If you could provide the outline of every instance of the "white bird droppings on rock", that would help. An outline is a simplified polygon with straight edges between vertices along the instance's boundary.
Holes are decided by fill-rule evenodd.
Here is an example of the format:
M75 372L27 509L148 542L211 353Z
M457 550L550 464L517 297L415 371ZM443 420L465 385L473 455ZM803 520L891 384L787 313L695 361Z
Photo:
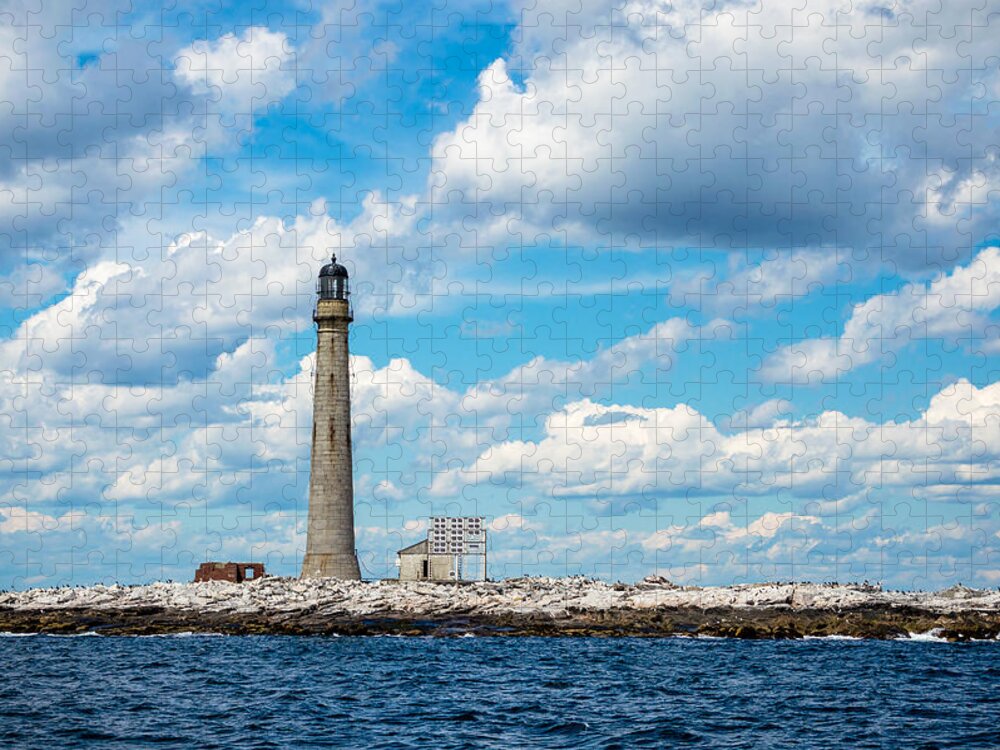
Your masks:
M767 583L719 587L678 587L660 576L651 576L635 585L613 584L578 576L566 578L529 577L471 584L382 581L367 582L330 579L302 580L269 576L252 582L156 583L140 586L103 585L28 590L0 594L0 607L16 610L117 609L144 607L206 612L271 613L294 613L319 609L332 616L358 616L381 614L427 615L458 612L473 614L563 614L570 610L590 612L617 609L737 607L750 609L769 608L836 610L869 606L914 607L933 612L1000 611L1000 592L955 587L939 592L884 591L879 587L857 584Z

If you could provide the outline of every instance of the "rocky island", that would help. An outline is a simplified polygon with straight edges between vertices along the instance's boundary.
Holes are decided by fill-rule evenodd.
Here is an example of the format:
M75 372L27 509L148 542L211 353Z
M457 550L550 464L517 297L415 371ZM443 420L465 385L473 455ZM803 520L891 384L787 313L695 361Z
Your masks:
M532 577L477 583L373 582L267 577L247 583L156 583L139 586L108 585L52 588L0 593L0 632L17 633L139 635L183 633L322 635L394 635L587 636L787 638L817 637L906 638L921 636L956 641L1000 639L1000 592L956 586L937 592L889 591L869 584L766 583L716 587L678 586L661 577L648 577L635 584L611 583L580 577L558 578Z

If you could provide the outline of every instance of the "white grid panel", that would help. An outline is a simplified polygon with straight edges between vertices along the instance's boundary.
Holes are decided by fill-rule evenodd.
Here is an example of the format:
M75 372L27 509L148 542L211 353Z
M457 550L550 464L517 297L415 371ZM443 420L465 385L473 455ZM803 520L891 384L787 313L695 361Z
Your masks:
M484 517L431 517L428 533L428 540L431 554L485 554L485 538Z

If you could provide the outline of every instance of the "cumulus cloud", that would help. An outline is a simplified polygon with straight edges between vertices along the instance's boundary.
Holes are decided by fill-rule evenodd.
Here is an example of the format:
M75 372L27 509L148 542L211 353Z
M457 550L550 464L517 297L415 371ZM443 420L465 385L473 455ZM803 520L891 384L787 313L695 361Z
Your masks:
M434 493L451 494L461 487L481 483L534 488L541 496L615 499L617 508L648 506L650 499L695 496L740 497L781 493L809 502L843 499L871 486L905 488L907 494L986 496L996 491L995 469L1000 453L1000 383L979 388L962 379L933 396L926 411L915 420L878 424L830 410L808 421L782 421L723 434L712 422L686 404L670 408L641 408L625 405L603 405L584 399L547 415L543 437L535 441L507 441L490 447L466 468L454 468L435 478Z
M676 306L732 315L739 313L751 316L764 316L772 314L777 305L805 298L851 278L854 273L848 258L826 250L771 250L767 256L755 262L735 262L739 256L733 255L728 263L704 261L691 269L679 270L671 282L668 295L670 302Z
M719 555L726 552L755 550L775 561L789 558L788 553L794 549L805 557L809 551L825 543L830 535L829 530L823 528L823 519L813 515L769 511L752 520L736 518L730 510L715 510L687 525L671 525L657 531L642 535L638 541L640 547L649 552L671 552L679 558L696 559L710 547Z
M313 361L297 344L310 333L316 267L338 246L344 248L361 316L415 316L481 293L545 297L552 279L505 277L493 267L512 243L645 249L740 247L759 262L712 261L670 279L668 302L708 313L636 324L586 357L535 356L474 384L441 383L407 359L352 358L359 507L386 511L413 500L458 507L474 494L511 544L496 559L509 566L558 563L608 572L665 561L670 573L695 577L753 562L757 576L806 569L861 575L881 560L923 555L924 564L956 567L964 550L978 575L996 549L995 490L1000 479L997 386L955 381L912 420L879 423L830 410L805 420L781 397L712 419L688 403L634 405L617 398L622 383L673 369L692 343L731 338L731 316L743 307L750 316L848 279L866 261L953 270L873 297L850 310L840 337L791 343L763 362L769 380L792 384L897 356L914 340L935 338L986 352L996 348L1000 250L970 250L994 224L996 68L974 4L948 7L956 19L819 0L803 10L780 4L633 2L610 12L606 3L550 3L523 12L511 54L482 71L475 110L432 144L433 167L424 194L368 191L356 218L334 223L320 199L300 218L250 217L240 231L170 233L147 212L167 204L208 145L220 152L264 110L306 83L335 101L351 84L332 75L331 52L353 60L372 40L358 39L335 49L338 18L331 6L299 50L283 33L260 27L162 49L125 37L87 61L68 61L49 27L24 40L5 30L0 120L0 215L12 229L1 237L28 262L0 275L0 287L39 309L0 342L0 535L0 555L37 570L43 533L51 569L80 557L135 559L134 576L172 554L267 555L291 568L300 548L308 465ZM75 265L53 266L52 238L72 229ZM385 548L392 536L373 523L360 525L363 549ZM885 518L910 513L910 529Z
M287 221L273 216L258 216L247 228L221 238L200 231L182 234L155 255L140 261L129 256L93 262L74 278L67 295L32 315L0 343L1 366L17 372L45 370L59 376L144 387L169 385L181 379L204 379L216 366L216 357L234 352L240 343L250 338L289 338L311 330L317 268L350 236L354 243L343 253L355 280L355 299L360 315L409 310L422 289L429 296L430 274L421 274L421 264L404 262L402 249L389 249L381 242L389 231L406 231L407 214L395 215L389 205L370 196L363 211L348 224L340 224L327 217L323 201L317 201L310 212ZM383 272L387 266L402 269L395 282ZM36 287L21 280L23 273L16 278L26 294ZM45 290L51 293L54 285L46 282ZM44 265L37 274L44 280Z
M60 519L41 513L28 510L22 507L8 505L0 507L0 534L12 534L22 532L29 533L57 529L61 523L65 525L71 519L67 516Z
M532 358L501 376L462 388L437 383L403 357L378 365L365 355L352 358L359 501L380 508L418 498L439 502L478 487L514 489L523 496L596 518L685 509L686 521L644 530L588 529L586 553L575 533L566 538L550 527L520 529L567 560L625 550L673 553L672 564L710 543L780 561L803 551L826 557L857 523L867 528L870 508L892 497L928 502L985 502L998 484L1000 390L959 381L934 396L924 412L912 420L881 424L829 410L810 420L793 419L791 405L777 398L715 422L688 405L639 407L614 400L615 388L639 371L669 372L692 342L729 338L731 324L719 319L698 326L686 318L669 318L603 346L586 359ZM30 317L2 347L5 493L26 510L5 516L5 531L29 534L62 522L75 498L85 497L98 510L114 503L141 528L153 510L169 522L211 512L284 517L279 548L260 538L240 537L260 553L291 560L307 487L313 356L302 357L291 372L277 370L279 344L309 329L316 266L344 234L371 237L387 225L405 226L409 212L393 218L375 198L353 226L330 222L321 208L291 224L267 217L225 239L185 234L156 263L97 263L77 278L71 295ZM918 308L936 335L949 335L956 308L977 316L995 307L997 250L989 247L973 262L925 284L910 284L894 298L868 300L851 319L885 327ZM374 242L370 253L354 251L351 263L370 279L384 263ZM128 531L115 538L93 534L93 544L124 545ZM795 505L791 510L747 506L770 499ZM687 503L707 502L707 512L689 514ZM76 456L86 456L87 472L73 471ZM218 535L191 542L212 550ZM910 531L888 537L905 548Z
M632 373L649 368L662 372L671 370L692 339L711 340L728 338L729 330L725 321L714 320L703 326L695 325L682 318L670 318L600 349L589 359L569 360L535 357L500 377L483 381L467 391L462 400L462 409L475 417L478 424L492 428L495 440L502 440L509 425L536 427L553 410L555 401L573 401L580 398L609 399L617 386L627 381Z
M199 40L178 51L174 61L178 80L199 94L208 95L213 104L211 109L230 117L235 114L250 114L270 102L279 101L295 88L295 79L293 50L286 35L279 31L272 31L264 27L248 27L239 36L229 33L213 40Z
M959 343L978 352L996 346L996 327L989 325L989 314L1000 308L1000 248L990 247L983 250L967 265L959 266L929 282L908 284L897 292L875 295L852 309L839 338L806 339L780 348L764 364L763 375L771 381L794 383L834 377L855 368L878 361L888 356L897 356L915 341L939 340Z
M682 244L704 247L846 248L856 260L894 261L907 266L966 257L981 236L993 230L997 211L988 197L998 178L993 100L999 78L982 5L971 0L930 11L823 0L802 7L779 3L707 3L630 2L618 9L599 3L548 5L524 9L513 54L490 65L479 77L479 100L469 118L434 140L432 186L435 205L449 204L455 217L469 216L532 236L542 230L609 244L634 235L645 245Z
M351 359L360 506L388 507L415 497L446 502L477 486L515 488L529 509L547 503L569 515L594 518L600 527L561 531L540 518L498 513L494 529L512 534L495 560L508 573L558 569L636 575L653 567L688 580L720 580L753 558L748 577L800 574L848 577L866 573L880 551L929 554L931 538L908 529L876 531L872 513L887 498L988 504L1000 476L1000 383L980 388L962 380L939 392L916 420L879 424L829 411L812 420L791 420L781 403L766 404L722 429L691 407L645 408L578 398L561 406L556 394L599 392L602 381L614 382L642 360L669 368L676 350L701 332L684 321L666 320L579 361L531 362L494 383L459 390L436 383L403 358L378 366L365 356ZM129 553L142 560L159 544L187 553L252 550L255 556L289 564L297 553L307 484L313 358L306 355L289 376L274 374L275 339L249 338L215 357L204 380L181 379L150 388L97 382L73 384L42 365L28 377L6 371L0 394L6 421L2 490L18 504L3 514L2 533L18 535L27 558L45 529L85 529L86 543L75 537L66 544L83 549L125 549L135 529L145 529L154 513L160 520L147 534L148 550ZM986 510L966 532L947 527L952 562L959 546L994 521ZM222 543L218 525L233 512L255 520ZM639 518L653 508L657 523L625 529L600 518ZM113 266L96 270L92 282L103 288L123 271ZM83 496L86 513L69 523L65 504ZM393 539L371 533L364 542L377 552ZM108 526L106 515L112 506L129 524ZM527 415L537 415L538 437L523 426ZM846 539L852 539L854 558L838 557ZM200 518L210 533L192 534L191 520ZM86 456L87 472L73 471L74 456ZM273 534L257 533L266 517ZM57 319L64 325L74 310L63 310ZM45 537L55 558L59 540ZM765 507L776 498L790 510Z
M24 290L23 305L34 310L91 264L108 259L142 261L160 248L159 231L168 239L192 224L170 225L168 205L179 205L209 141L216 156L228 154L238 139L232 136L250 127L256 112L290 93L296 82L288 63L294 54L284 34L253 26L238 36L202 40L179 49L172 46L169 32L159 43L128 34L110 34L96 14L84 18L70 3L47 3L44 23L28 8L7 7L11 22L0 27L0 44L6 51L0 65L0 175L0 287L20 292L28 268L39 266L48 283ZM101 7L109 16L126 17L132 5L109 2Z
M311 327L315 267L344 229L317 212L291 224L264 217L247 230L219 240L202 233L180 236L159 259L142 264L112 261L95 263L77 277L70 295L30 316L0 347L0 411L3 415L2 491L34 515L7 515L7 530L22 522L25 534L47 524L65 529L65 510L83 503L100 520L114 507L116 518L128 515L139 529L154 514L164 523L182 518L186 534L191 518L204 514L283 513L297 519L307 484L313 357L304 356L291 373L279 368L279 345ZM558 395L605 393L634 366L650 365L667 372L692 337L715 336L715 328L700 328L680 319L669 319L607 346L585 361L536 358L500 378L458 390L437 384L402 358L377 366L367 356L352 357L355 444L359 447L359 499L388 504L425 493L445 466L469 464L494 441L510 434L531 434L536 416L552 409ZM89 548L122 544L96 532L87 535ZM383 260L358 253L354 265L378 267ZM378 208L358 221L380 224ZM78 457L86 462L86 471L73 470Z
M27 319L0 348L6 367L33 370L41 363L55 373L130 385L170 384L180 378L203 378L218 355L232 351L244 338L286 335L309 328L314 297L316 261L327 255L330 241L325 217L306 217L287 225L276 218L261 217L247 230L219 240L202 233L182 235L158 257L141 262L98 261L77 277L69 295Z

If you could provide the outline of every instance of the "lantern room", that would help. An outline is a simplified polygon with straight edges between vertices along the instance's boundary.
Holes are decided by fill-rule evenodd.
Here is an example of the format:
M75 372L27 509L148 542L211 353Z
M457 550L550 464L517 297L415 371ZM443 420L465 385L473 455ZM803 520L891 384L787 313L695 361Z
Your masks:
M336 261L336 255L333 255L330 263L326 265L321 269L318 280L317 289L319 299L347 300L350 294L349 285L349 278L347 269Z

